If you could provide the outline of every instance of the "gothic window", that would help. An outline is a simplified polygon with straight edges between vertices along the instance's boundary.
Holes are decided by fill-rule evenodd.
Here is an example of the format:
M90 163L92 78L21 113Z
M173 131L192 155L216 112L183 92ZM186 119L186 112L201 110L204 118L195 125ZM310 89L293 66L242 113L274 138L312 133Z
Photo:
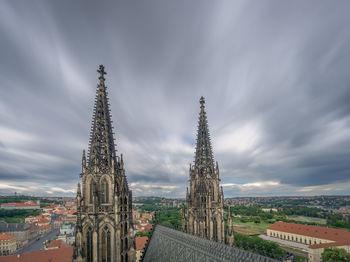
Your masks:
M128 224L127 221L124 225L124 234L127 234L127 228Z
M93 179L91 179L89 186L89 203L92 204L93 202Z
M88 228L87 232L86 233L86 254L87 262L92 262L93 260L93 235L92 237L93 232L91 228Z
M125 238L125 250L129 249L128 248L128 240L129 239Z
M217 228L218 226L216 218L214 218L213 229L213 236L214 240L217 240L218 239L218 235Z
M102 182L102 202L105 203L109 203L109 184L106 178L104 178Z
M111 234L108 228L109 227L105 227L102 232L102 248L101 252L102 258L102 262L111 262Z

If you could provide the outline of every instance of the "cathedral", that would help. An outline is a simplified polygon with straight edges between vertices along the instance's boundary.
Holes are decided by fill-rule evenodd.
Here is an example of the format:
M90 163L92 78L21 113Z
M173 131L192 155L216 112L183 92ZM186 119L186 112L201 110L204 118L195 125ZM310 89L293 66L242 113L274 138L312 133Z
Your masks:
M225 243L224 210L224 200L223 189L219 185L220 180L219 175L219 168L218 163L214 164L213 154L211 144L205 107L205 101L202 96L200 99L200 108L195 158L194 165L190 165L189 171L190 183L190 189L187 188L186 200L187 206L187 211L183 207L182 218L182 230L185 232L222 243ZM226 242L233 245L233 235L232 228L230 228L231 231L227 234L227 238Z
M132 219L132 195L127 182L122 155L117 156L106 88L104 68L101 64L98 71L99 75L99 83L97 87L90 138L88 154L83 151L82 162L81 182L77 187L77 216L75 245L73 257L73 262L136 262L133 224ZM200 100L200 110L198 132L194 166L190 165L190 188L187 193L187 210L183 208L182 219L182 231L176 230L163 226L155 220L140 261L149 262L158 261L162 262L177 261L181 262L196 261L273 262L278 261L234 247L234 240L231 215L229 208L227 232L225 236L224 217L224 199L222 187L219 187L219 165L214 163L203 96Z
M74 262L131 262L135 261L135 251L134 236L132 218L132 194L129 189L126 177L122 155L117 157L113 134L113 130L105 82L105 75L104 66L100 65L98 70L99 76L99 83L97 87L90 137L89 149L86 157L84 150L82 160L81 186L79 182L77 189L77 214L76 239L74 257Z

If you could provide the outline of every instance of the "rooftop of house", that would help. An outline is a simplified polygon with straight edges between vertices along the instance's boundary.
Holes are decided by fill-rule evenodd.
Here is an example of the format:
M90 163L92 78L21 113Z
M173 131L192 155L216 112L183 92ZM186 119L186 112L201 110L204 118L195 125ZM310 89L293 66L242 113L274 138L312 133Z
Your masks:
M23 202L19 203L4 203L0 205L3 206L12 206L21 207L36 206L40 206L40 203L32 202Z
M39 229L44 229L52 227L51 226L49 223L48 225L44 225L39 227Z
M51 242L47 247L48 249L61 248L69 247L69 245L68 245L61 240L55 240Z
M320 226L315 226L299 224L283 222L276 222L267 229L273 230L300 235L311 237L328 240L333 241L332 243L327 243L310 245L309 248L322 248L327 246L331 246L350 245L350 231L343 229L338 229Z
M13 255L6 256L0 257L0 262L26 262L30 261L41 262L70 262L72 261L73 253L73 247L66 247L64 248L47 250L43 250L35 252L31 252L25 253L18 255L17 254Z
M30 225L26 223L12 223L0 222L0 232L17 231L21 231L26 230L30 228Z
M14 236L6 234L0 234L0 240L11 240L14 239L12 240L16 239Z
M136 250L140 250L144 249L145 246L148 240L148 237L146 236L142 236L144 237L137 237L135 238Z

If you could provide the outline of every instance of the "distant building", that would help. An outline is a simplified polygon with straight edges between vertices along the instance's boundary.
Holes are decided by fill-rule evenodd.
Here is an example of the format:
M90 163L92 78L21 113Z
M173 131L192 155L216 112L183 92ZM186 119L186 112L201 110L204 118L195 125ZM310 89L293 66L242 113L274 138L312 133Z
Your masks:
M5 203L1 204L1 209L9 209L7 210L16 209L40 209L40 201L24 201L26 202L16 203Z
M57 229L61 227L63 225L63 221L62 216L59 216L55 221L54 219L53 226L56 230Z
M66 215L65 215L62 217L63 223L71 223L76 224L76 222L77 216L75 215L68 214Z
M11 254L15 252L17 248L16 239L14 236L6 234L0 234L0 254L1 256L5 256Z
M51 229L51 224L49 224L45 225L39 226L39 234L42 235L47 233L50 232L52 228Z
M37 226L24 223L12 223L0 222L0 233L3 233L14 236L16 238L17 246L18 247L20 247L26 244L29 240L34 238L35 237L39 234L39 229Z
M45 248L45 250L49 250L62 248L69 247L64 241L60 240L53 240L52 242L48 244Z
M262 208L262 211L265 212L276 212L279 211L275 208Z
M75 227L69 224L63 224L60 229L60 233L58 237L58 240L62 240L65 243L69 245L73 245L75 241Z
M321 261L321 255L325 247L336 247L345 249L350 254L350 232L346 230L342 229L337 229L319 226L312 226L292 223L280 222L276 222L267 229L267 234L268 236L286 240L301 243L309 246L309 250L308 254L309 262L317 262Z
M43 250L35 252L30 252L19 254L11 255L3 257L0 257L0 262L49 262L70 262L72 261L73 251L73 247L67 247L63 248L47 250Z
M72 225L68 224L65 224L61 226L60 230L60 234L63 235L73 235L74 233L74 227Z
M152 214L147 213L143 213L142 216L142 218L149 219L147 220L152 220Z
M132 210L133 220L135 220L141 217L141 216L140 212L134 209Z
M139 262L142 256L143 252L143 250L148 240L148 237L146 236L142 237L137 237L135 238L136 252L136 262Z

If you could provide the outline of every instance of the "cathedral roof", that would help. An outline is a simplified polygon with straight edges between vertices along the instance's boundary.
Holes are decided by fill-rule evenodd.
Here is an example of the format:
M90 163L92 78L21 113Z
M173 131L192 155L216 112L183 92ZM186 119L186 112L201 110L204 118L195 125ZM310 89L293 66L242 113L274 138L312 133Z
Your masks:
M210 240L189 234L166 227L160 225L156 225L145 248L143 259L144 262L153 261L198 261L220 261L243 262L259 261L270 262L277 262L277 260L256 254Z
M112 123L107 94L104 75L107 73L104 70L104 66L100 64L98 72L100 74L99 79L99 83L97 87L96 94L93 116L90 138L88 157L89 159L88 166L94 166L95 164L101 167L111 166L112 158L116 164L115 148Z
M204 103L205 105L205 100L203 96L200 99L200 109L198 127L197 135L197 139L195 155L195 166L198 167L206 167L212 169L210 170L214 170L214 162L211 144L210 138L207 118Z

